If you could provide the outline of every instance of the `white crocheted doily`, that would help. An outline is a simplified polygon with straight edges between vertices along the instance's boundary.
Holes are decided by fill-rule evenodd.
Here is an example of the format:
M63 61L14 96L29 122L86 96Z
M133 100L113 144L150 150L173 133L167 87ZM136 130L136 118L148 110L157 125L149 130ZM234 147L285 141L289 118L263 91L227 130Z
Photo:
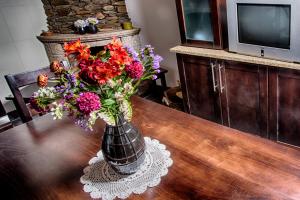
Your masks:
M124 199L128 197L133 193L140 194L146 191L147 187L152 187L156 186L160 183L161 177L166 175L168 172L168 168L172 165L173 161L170 157L170 152L166 150L165 145L159 143L159 141L145 136L146 152L145 160L144 162L136 173L132 175L120 175L114 172L104 160L103 155L101 151L98 152L96 157L92 158L89 162L89 166L84 169L84 175L80 178L80 182L85 185L83 188L85 192L89 192L92 198L101 198L104 200L110 200L118 197Z

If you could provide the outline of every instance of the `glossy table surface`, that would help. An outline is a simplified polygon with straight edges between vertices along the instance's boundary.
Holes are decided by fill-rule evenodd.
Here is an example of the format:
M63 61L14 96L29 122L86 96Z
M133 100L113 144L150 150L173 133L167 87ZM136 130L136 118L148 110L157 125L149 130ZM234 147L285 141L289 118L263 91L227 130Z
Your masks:
M134 117L133 122L145 135L159 140L166 145L174 162L166 176L162 178L160 185L149 189L141 195L131 195L130 199L235 199L267 199L300 199L300 151L260 138L212 123L198 118L157 104L134 96L133 100L134 108ZM0 199L28 199L32 200L39 199L47 200L90 199L89 194L83 191L83 185L79 182L83 169L91 158L99 151L104 126L104 122L98 121L95 133L88 133L75 126L71 120L52 121L51 116L47 115L26 124L14 128L0 134Z

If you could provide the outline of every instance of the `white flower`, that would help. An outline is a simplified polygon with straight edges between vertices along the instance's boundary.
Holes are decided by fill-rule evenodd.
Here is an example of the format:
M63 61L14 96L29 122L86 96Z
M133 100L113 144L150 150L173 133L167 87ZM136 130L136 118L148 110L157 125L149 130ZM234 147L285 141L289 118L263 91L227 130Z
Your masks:
M49 98L55 98L56 96L56 91L54 87L48 87L44 88L40 88L37 92L34 93L34 97Z
M107 81L108 86L112 88L114 88L116 86L116 82L111 79Z
M77 28L83 28L87 26L87 22L84 20L79 20L81 19L78 20L74 22L74 26Z
M119 86L122 82L122 79L119 79L116 81Z
M101 111L103 112L99 112L97 113L97 117L98 117L105 121L108 125L115 126L115 121L114 117L111 113L105 112Z
M103 111L100 111L99 110L91 112L88 119L86 124L86 128L87 128L92 131L93 131L93 127L97 119L99 118L105 121L108 125L115 126L115 121L114 117L111 113Z
M124 92L127 93L131 94L133 91L133 87L131 83L125 83L124 86Z
M53 119L55 120L60 119L62 119L63 115L63 105L61 104L57 104L57 102L52 103L53 107L51 109L51 115L53 115Z
M131 121L132 117L132 108L131 104L128 100L124 100L120 105L120 111L121 111L123 115L125 120L130 121Z
M38 97L38 92L34 92L33 95L33 97Z
M124 99L124 95L122 93L118 92L117 91L114 95L116 100L119 102L120 102Z
M91 130L92 131L93 131L93 127L95 123L98 118L97 114L98 114L99 111L94 111L90 113L89 118L87 122L87 128Z

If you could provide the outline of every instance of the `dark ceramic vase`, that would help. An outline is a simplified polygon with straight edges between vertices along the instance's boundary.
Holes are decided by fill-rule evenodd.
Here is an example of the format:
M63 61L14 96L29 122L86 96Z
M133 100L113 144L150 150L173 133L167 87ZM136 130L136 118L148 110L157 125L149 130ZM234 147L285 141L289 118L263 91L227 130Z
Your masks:
M77 29L76 27L76 32L79 34L85 34L86 32L85 28L83 27L78 27Z
M104 157L106 161L112 168L117 173L125 175L129 175L135 173L143 162L145 158L145 143L144 139L137 128L134 127L131 123L126 121L121 115L117 120L116 126L112 126L106 125L102 143L102 150Z
M98 29L96 25L90 24L86 27L86 31L89 33L90 33L94 34L98 32Z

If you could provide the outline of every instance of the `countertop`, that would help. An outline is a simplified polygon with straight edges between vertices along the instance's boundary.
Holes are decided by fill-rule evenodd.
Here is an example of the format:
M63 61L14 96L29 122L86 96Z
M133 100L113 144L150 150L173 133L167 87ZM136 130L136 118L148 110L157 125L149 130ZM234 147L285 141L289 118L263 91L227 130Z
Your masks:
M243 62L247 63L263 65L276 67L300 70L300 64L296 63L281 61L271 59L252 56L245 55L234 53L229 52L224 50L220 50L201 48L193 47L181 46L177 46L170 49L171 52L182 54L198 56L226 60Z

